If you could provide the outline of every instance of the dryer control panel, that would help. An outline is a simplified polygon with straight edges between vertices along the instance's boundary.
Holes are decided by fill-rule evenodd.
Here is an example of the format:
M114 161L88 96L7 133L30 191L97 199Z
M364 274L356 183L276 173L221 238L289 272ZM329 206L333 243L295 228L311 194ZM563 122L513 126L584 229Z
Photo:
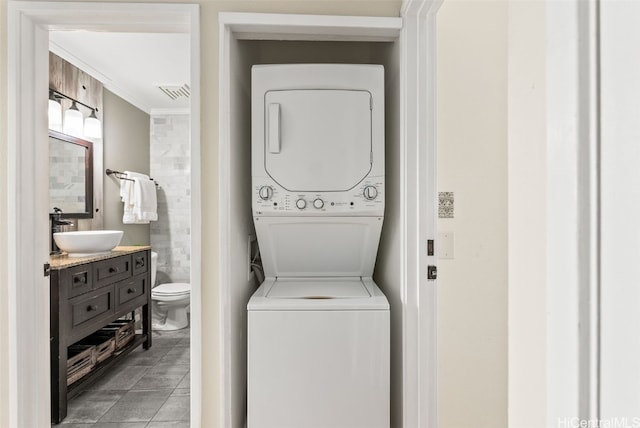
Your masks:
M333 192L312 191L308 192L296 191L289 191L281 187L270 178L256 179L254 176L253 201L253 215L331 216L336 215L363 215L380 216L384 215L385 196L384 177L369 177L349 191Z

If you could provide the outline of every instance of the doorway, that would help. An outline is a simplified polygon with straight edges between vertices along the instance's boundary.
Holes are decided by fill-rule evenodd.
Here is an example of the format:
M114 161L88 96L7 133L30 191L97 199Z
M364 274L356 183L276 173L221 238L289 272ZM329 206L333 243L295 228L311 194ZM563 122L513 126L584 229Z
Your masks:
M243 384L246 373L243 363L245 344L238 341L246 322L246 304L253 285L237 266L244 266L246 258L246 236L251 233L250 201L243 197L247 192L249 152L247 143L248 79L251 64L260 62L260 55L271 55L263 61L287 62L303 51L307 61L319 61L309 43L326 47L332 57L325 60L340 62L340 51L351 61L368 48L373 51L361 61L378 61L387 64L388 109L394 112L387 120L387 138L393 141L387 148L387 158L393 162L394 174L391 181L397 190L395 205L387 203L386 224L393 225L381 239L382 255L378 260L380 268L373 276L392 304L392 356L392 427L397 428L436 427L436 305L435 282L426 279L427 264L435 264L435 256L426 252L427 239L433 239L436 230L435 203L435 16L440 2L425 6L425 1L406 2L403 8L404 19L388 18L229 13L220 13L220 100L219 171L220 193L220 310L222 318L221 344L223 371L222 399L223 417L222 426L236 428L243 427L245 398Z
M190 355L191 375L191 420L195 427L200 425L200 340L201 334L200 287L200 211L200 107L199 10L197 5L36 2L10 2L9 7L8 49L10 90L9 97L9 164L13 166L9 174L9 219L17 226L8 237L11 258L9 262L9 341L11 346L9 387L11 391L9 407L10 426L48 426L50 416L49 375L49 308L48 278L42 274L42 266L48 259L47 240L43 239L48 229L48 174L33 175L33 171L46 171L48 167L48 151L39 149L47 139L46 98L48 84L48 32L52 30L141 31L162 33L183 32L190 35L190 67L191 95L189 128L192 148L191 169L191 278L191 345L194 350Z

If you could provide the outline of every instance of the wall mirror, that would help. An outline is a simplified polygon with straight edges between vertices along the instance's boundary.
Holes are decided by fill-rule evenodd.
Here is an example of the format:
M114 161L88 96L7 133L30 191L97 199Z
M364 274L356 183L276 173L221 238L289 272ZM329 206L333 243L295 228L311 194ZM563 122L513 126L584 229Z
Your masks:
M93 143L55 131L49 130L49 162L50 168L49 191L49 212L53 214L53 208L58 207L63 211L62 218L93 218Z

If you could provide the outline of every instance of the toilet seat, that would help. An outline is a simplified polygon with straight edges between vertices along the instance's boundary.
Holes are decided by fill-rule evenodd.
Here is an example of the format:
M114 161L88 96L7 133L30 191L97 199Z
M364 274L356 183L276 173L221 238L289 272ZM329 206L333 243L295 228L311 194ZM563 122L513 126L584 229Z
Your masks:
M190 294L190 290L191 288L189 283L165 283L158 286L152 289L152 295L159 296L177 296L186 295Z

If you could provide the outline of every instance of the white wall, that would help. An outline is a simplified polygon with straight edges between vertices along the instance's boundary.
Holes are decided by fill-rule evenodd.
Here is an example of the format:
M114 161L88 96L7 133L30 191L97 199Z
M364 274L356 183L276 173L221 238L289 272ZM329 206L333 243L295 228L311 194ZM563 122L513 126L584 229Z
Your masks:
M438 177L438 191L455 192L455 219L438 219L438 233L448 232L454 235L454 259L439 260L438 285L438 422L440 428L499 428L507 425L507 3L503 1L464 1L448 0L443 3L437 17Z
M601 216L601 388L600 417L604 420L627 417L629 424L640 421L640 405L638 398L640 386L640 326L638 315L640 307L640 288L637 281L640 276L640 229L637 224L640 217L640 81L640 57L637 50L640 45L640 2L601 1Z
M508 22L508 214L509 233L508 247L509 269L508 281L509 371L509 426L516 428L535 428L546 426L546 381L547 377L546 312L547 284L546 269L546 220L547 214L546 197L546 110L545 61L546 55L545 2L517 1L509 1Z
M5 225L0 234L0 284L9 284L8 270L9 272L8 248L6 228L8 224L8 209L7 205L8 195L8 167L7 163L8 155L7 145L8 103L7 95L8 83L6 78L7 72L7 24L7 0L0 0L0 50L0 97L0 225ZM6 427L9 421L9 407L10 397L9 382L9 348L8 344L9 330L9 309L7 303L9 299L7 286L1 286L0 292L0 329L0 427Z

